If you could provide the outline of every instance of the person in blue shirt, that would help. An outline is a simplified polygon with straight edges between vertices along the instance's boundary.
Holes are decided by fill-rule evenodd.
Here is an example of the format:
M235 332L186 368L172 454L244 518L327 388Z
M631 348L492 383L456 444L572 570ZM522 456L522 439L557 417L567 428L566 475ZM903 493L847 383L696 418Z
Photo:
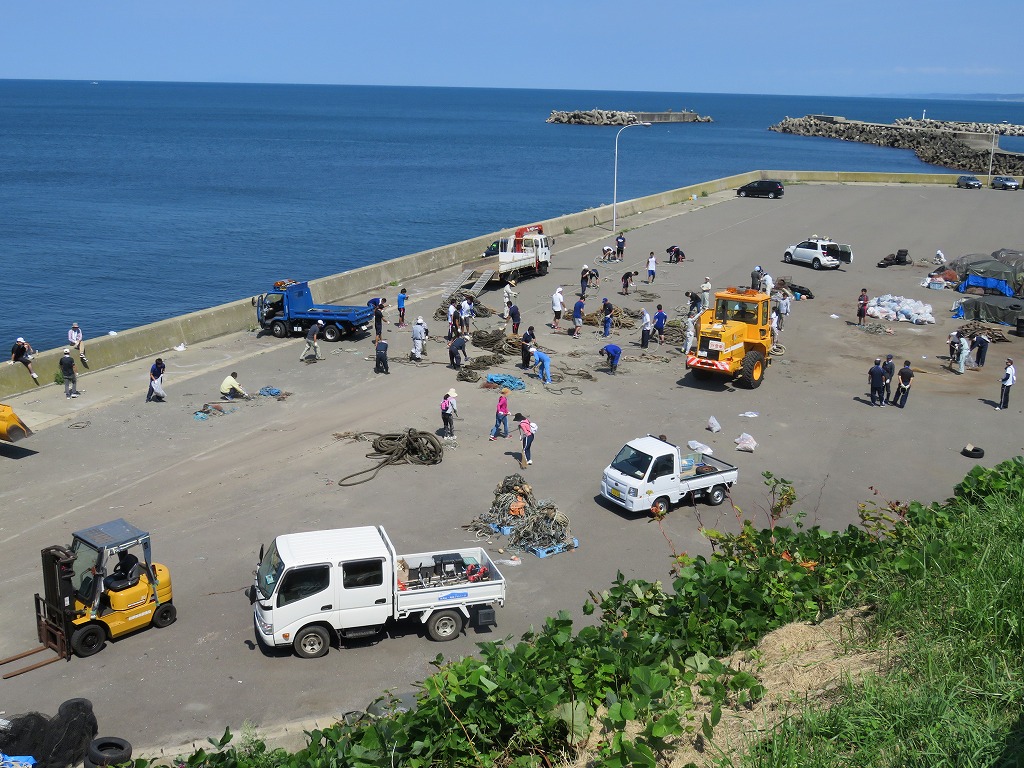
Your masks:
M512 334L518 334L519 327L521 320L521 314L517 305L510 301L507 304L507 316L510 321L511 319L512 327Z
M399 314L399 318L398 327L402 328L406 327L405 319L407 292L407 288L402 288L397 297L397 306Z
M609 337L613 318L614 307L607 298L602 298L603 320L603 337Z
M665 326L669 317L663 310L663 306L658 304L656 313L654 316L654 327L658 334L659 344L664 344L665 338Z
M609 344L599 350L598 354L607 358L610 368L610 374L615 376L617 369L621 353L621 349L618 345Z
M583 321L583 314L585 306L585 297L582 296L574 305L573 313L574 329L573 339L579 339L581 336Z
M546 384L551 384L550 361L550 357L546 354L535 347L531 347L530 352L533 357L533 367L537 369L538 377Z

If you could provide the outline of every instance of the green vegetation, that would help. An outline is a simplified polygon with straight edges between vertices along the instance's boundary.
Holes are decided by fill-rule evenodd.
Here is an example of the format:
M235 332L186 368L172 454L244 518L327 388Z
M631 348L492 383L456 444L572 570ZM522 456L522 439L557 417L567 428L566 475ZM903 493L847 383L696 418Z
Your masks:
M64 378L62 373L59 368L54 375L53 379L53 383L60 385L64 385Z
M714 658L751 645L789 621L817 621L851 605L871 605L876 611L873 642L894 652L891 674L839 690L831 707L786 720L734 763L752 766L949 766L1014 765L1024 741L1024 632L1020 604L1024 588L1024 459L1018 458L990 470L975 467L945 505L866 503L860 509L861 524L836 533L804 525L792 484L765 471L766 527L758 528L737 509L738 534L704 529L714 549L710 558L673 553L673 587L619 576L607 591L593 595L584 609L597 623L576 629L569 613L561 613L518 641L481 643L478 657L449 662L438 656L433 663L437 671L422 683L417 709L381 719L366 717L309 733L308 748L292 755L269 751L253 736L233 748L229 733L180 765L264 768L271 763L290 768L477 766L521 768L559 764L586 744L595 765L610 768L665 765L680 737L711 737L725 707L742 707L764 695L753 676L730 669Z
M704 198L709 197L709 194L707 190L702 190L700 194L700 196Z
M563 227L563 234L568 235L569 235L573 234L573 230L568 226Z

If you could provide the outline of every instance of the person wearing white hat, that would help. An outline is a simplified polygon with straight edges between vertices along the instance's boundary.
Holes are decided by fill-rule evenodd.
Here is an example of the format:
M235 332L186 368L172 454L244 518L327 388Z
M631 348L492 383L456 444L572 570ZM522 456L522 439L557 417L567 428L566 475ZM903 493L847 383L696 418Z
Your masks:
M11 357L9 364L21 363L26 367L38 387L38 376L34 371L32 367L31 362L34 351L29 343L23 337L18 337L12 348Z
M308 330L305 339L305 347L303 352L300 357L300 362L304 362L308 357L310 351L314 351L316 360L322 360L325 358L321 355L317 341L320 331L324 325L324 320L317 320L316 323L312 324Z
M563 288L559 286L552 296L552 309L554 317L553 320L552 327L554 331L560 330L559 324L565 304L564 297L562 293Z
M77 373L75 363L71 355L70 349L66 348L63 351L63 356L59 361L59 368L64 381L66 399L70 399L79 397L79 393L77 389Z
M711 307L711 295L712 285L710 276L705 276L704 281L700 286L701 293L702 307L705 310Z
M69 347L78 351L80 359L84 364L88 365L88 361L85 355L84 348L84 335L77 322L73 322L71 327L68 332L68 339Z
M428 329L424 322L423 316L418 316L412 330L412 349L411 356L413 360L420 361L423 354L425 354L424 349L424 342L428 339L429 335Z
M509 280L503 290L503 305L507 306L508 302L514 302L514 300L518 294L514 289L516 286L516 280Z
M581 290L579 296L585 297L590 280L590 270L588 265L584 264L581 271L580 284Z

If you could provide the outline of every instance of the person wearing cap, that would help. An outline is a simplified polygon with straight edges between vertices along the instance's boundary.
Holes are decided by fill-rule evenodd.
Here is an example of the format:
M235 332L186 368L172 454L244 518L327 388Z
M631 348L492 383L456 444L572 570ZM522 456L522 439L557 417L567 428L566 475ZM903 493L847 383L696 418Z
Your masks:
M514 289L516 286L516 280L509 280L503 290L503 302L506 306L509 301L514 301L518 294Z
M385 322L386 298L381 298L377 304L373 306L373 315L375 335L373 341L375 345L381 341L383 326Z
M590 270L588 265L584 264L581 272L580 281L580 297L585 297L590 280Z
M552 304L553 318L552 329L555 331L561 330L559 324L565 305L562 286L559 286L552 296Z
M616 258L619 262L623 260L626 240L624 236L624 231L621 230L615 241L616 245Z
M766 271L762 271L760 286L760 290L764 293L770 296L774 288L774 281L770 274Z
M965 371L966 364L970 351L970 341L966 334L959 334L958 365L957 375L962 375Z
M467 338L457 331L453 339L448 344L451 367L456 370L460 370L463 355L468 363L470 359L466 348L467 342Z
M389 375L388 354L388 341L382 337L375 345L375 365L374 372Z
M882 367L885 374L885 379L883 387L884 397L883 402L891 405L895 404L891 394L892 382L896 372L895 365L892 354L887 354Z
M490 433L489 440L494 442L498 437L499 430L503 433L501 436L506 439L510 437L508 422L509 410L507 396L511 390L507 388L502 388L500 391L496 409L495 423Z
M597 351L599 355L607 358L610 367L609 371L610 375L615 375L617 370L618 365L621 354L621 347L613 344L609 344Z
M232 400L237 397L249 400L250 396L241 385L237 378L237 372L233 371L221 382L220 391L221 397L227 400Z
M995 410L1001 410L1008 409L1010 389L1015 382L1016 374L1012 358L1007 358L1005 362L1005 367L1003 376L1001 380L1001 386L999 402L995 407Z
M546 354L535 347L530 347L530 353L532 357L532 366L537 370L537 374L544 384L551 384L550 361L550 357Z
M990 340L984 332L979 332L971 336L971 348L975 350L975 363L978 368L983 368L986 358Z
M416 361L420 361L423 354L425 354L424 349L424 343L429 337L429 332L422 316L418 316L412 330L412 347L411 358Z
M534 344L537 338L535 330L533 326L529 326L521 339L521 355L522 363L521 368L526 371L530 365L530 349Z
M64 348L62 357L59 361L59 368L64 381L66 399L70 399L79 397L79 393L77 389L77 372L75 363L69 348Z
M705 310L711 307L711 292L712 288L711 277L705 276L704 281L700 286L702 306Z
M914 374L911 368L911 364L909 360L905 360L903 366L897 373L898 383L896 396L893 402L901 409L905 407L909 394L909 392Z
M647 262L648 284L653 284L655 280L656 268L657 260L654 251L651 251Z
M603 337L609 337L613 320L614 308L613 304L606 298L602 298L603 324Z
M166 366L161 358L157 358L151 368L149 374L149 386L146 398L146 402L164 402L166 394L162 386L162 378L164 374Z
M442 436L449 437L454 437L454 416L457 409L454 400L457 396L455 389L450 389L444 395L440 405L440 409L442 418Z
M881 358L876 358L873 366L869 369L868 373L870 392L870 400L872 406L878 405L885 408L884 388L885 378L885 372L881 364L882 362Z
M82 363L88 365L88 361L84 351L84 343L83 339L84 335L77 322L73 322L71 327L68 332L68 341L69 347L78 351L80 359Z
M402 288L399 293L397 299L397 305L399 316L398 328L402 328L406 327L405 319L406 303L408 293L406 288Z
M682 354L687 355L692 348L696 351L695 339L696 335L695 313L689 313L684 321L684 343L682 349Z
M459 323L459 311L456 303L454 299L452 299L447 311L448 333L445 338L448 342L453 339Z
M31 362L34 351L30 344L22 337L18 337L12 348L9 364L21 363L26 367L38 387L38 376L34 371L32 367Z
M319 347L317 342L319 334L324 325L324 320L318 320L313 323L308 330L305 339L305 347L303 352L300 356L300 362L305 361L308 357L311 350L315 353L315 360L321 360L325 359L321 356Z
M762 271L763 271L761 266L756 266L751 274L750 288L756 290L759 288L761 280Z
M585 306L585 297L581 295L580 297L574 305L573 312L573 322L574 326L573 335L573 339L579 339L581 336Z

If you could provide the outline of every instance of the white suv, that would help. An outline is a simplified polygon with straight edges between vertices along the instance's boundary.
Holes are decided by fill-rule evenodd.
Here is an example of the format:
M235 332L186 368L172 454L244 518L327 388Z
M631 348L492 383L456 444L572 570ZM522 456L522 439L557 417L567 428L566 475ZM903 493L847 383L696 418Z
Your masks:
M829 268L836 269L844 263L852 263L853 254L850 246L836 243L832 240L813 237L798 244L789 246L785 251L783 259L786 263L799 262L808 263L815 269Z

